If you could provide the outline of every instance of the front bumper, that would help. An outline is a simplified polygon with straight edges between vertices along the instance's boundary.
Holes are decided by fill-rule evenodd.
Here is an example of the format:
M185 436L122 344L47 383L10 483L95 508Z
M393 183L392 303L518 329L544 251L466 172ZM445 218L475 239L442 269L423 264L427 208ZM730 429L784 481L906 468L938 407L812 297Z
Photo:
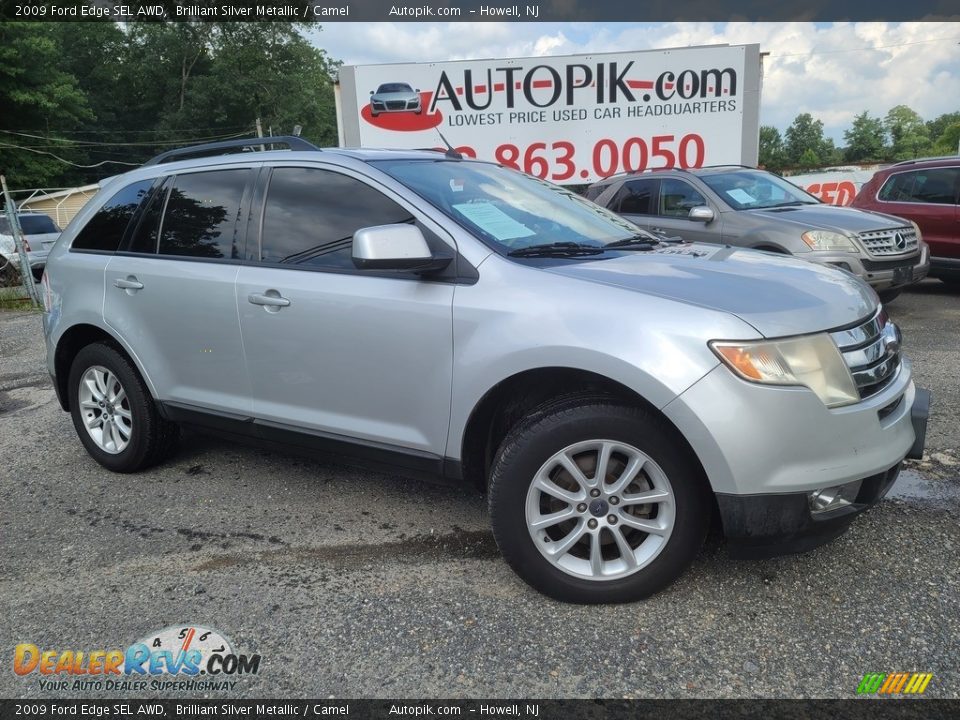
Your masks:
M808 493L741 495L717 493L717 500L729 551L735 557L767 557L810 550L834 539L845 531L856 516L878 503L888 492L899 475L902 463L898 462L892 467L861 479L856 495L851 504L827 512L811 513ZM923 453L930 399L930 392L918 388L910 414L915 440L906 457L920 459Z
M889 290L904 287L924 279L930 273L931 263L928 246L924 243L917 254L901 258L888 258L881 260L872 260L852 253L830 252L812 252L801 257L822 264L840 268L848 271L864 280L876 290Z
M954 258L940 257L932 256L931 263L930 275L937 278L942 278L952 280L960 280L960 258Z

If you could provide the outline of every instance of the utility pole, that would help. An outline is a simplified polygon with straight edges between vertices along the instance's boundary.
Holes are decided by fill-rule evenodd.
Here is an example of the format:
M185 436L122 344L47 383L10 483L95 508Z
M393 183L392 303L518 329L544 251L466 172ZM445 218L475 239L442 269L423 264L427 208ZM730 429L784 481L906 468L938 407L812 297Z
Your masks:
M21 279L34 307L40 307L40 300L29 263L24 244L22 232L17 214L17 210L8 189L5 176L0 174L0 184L4 198L6 211L20 264Z
M257 135L259 138L263 138L263 134L261 122L261 118L257 117L255 121ZM260 151L265 151L265 146L260 144Z

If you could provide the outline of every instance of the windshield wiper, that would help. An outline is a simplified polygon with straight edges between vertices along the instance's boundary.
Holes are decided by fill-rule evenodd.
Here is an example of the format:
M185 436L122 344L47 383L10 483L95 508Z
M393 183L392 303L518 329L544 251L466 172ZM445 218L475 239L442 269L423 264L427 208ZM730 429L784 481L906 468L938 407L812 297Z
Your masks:
M620 250L654 250L658 241L645 235L636 235L634 236L606 244L603 249L608 250L613 249Z
M507 255L513 257L535 257L595 255L604 253L604 248L572 242L554 242L533 245L509 251Z
M786 207L804 205L811 205L819 203L808 201L787 201L789 202L784 202L766 206L762 209Z

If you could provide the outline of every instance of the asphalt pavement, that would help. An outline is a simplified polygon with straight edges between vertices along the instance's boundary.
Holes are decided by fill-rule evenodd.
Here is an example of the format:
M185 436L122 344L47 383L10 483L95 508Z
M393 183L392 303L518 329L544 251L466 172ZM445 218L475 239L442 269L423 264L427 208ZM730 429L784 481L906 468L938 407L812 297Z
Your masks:
M807 554L762 561L732 561L718 539L711 539L692 568L673 586L645 602L613 607L576 607L551 601L525 586L500 558L490 533L484 499L476 494L189 434L175 459L140 475L111 475L87 456L56 399L45 369L39 314L0 311L0 667L0 697L432 697L853 697L864 672L933 672L927 696L960 698L960 531L957 520L960 509L960 296L928 280L889 306L901 327L918 383L932 390L934 400L925 461L910 464L890 497L856 521L847 535ZM47 651L121 649L170 625L216 628L242 653L262 656L257 674L232 675L233 689L199 692L45 689L37 672L21 678L10 671L15 645L30 642Z

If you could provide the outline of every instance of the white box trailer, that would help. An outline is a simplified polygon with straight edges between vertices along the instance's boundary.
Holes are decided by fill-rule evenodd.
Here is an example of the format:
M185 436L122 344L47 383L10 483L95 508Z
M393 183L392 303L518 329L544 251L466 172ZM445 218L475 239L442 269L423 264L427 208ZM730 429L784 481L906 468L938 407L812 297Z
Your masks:
M443 137L463 155L496 161L560 184L583 184L624 171L723 164L758 164L759 108L762 77L759 45L725 45L570 56L348 66L341 68L336 89L339 143L346 147L445 148Z

